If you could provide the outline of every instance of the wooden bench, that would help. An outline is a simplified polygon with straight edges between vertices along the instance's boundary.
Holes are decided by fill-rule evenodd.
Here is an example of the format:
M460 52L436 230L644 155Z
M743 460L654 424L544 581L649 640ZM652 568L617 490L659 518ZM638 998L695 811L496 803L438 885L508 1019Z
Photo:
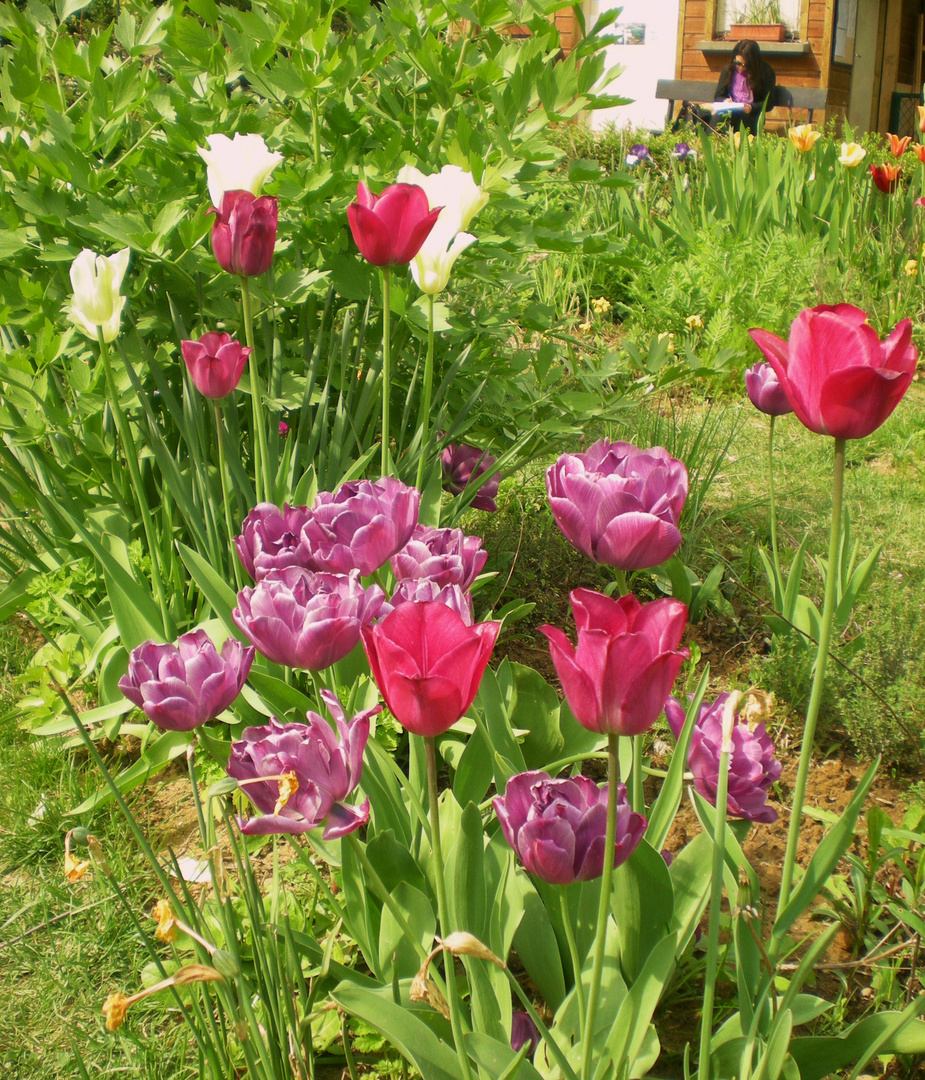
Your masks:
M668 108L666 118L666 131L671 127L675 101L706 102L712 101L716 86L715 82L691 80L672 80L662 79L657 82L655 98L668 101ZM782 107L792 111L793 107L808 111L808 122L812 123L815 110L825 110L827 102L828 90L823 88L811 88L799 87L791 89L777 85L767 108Z

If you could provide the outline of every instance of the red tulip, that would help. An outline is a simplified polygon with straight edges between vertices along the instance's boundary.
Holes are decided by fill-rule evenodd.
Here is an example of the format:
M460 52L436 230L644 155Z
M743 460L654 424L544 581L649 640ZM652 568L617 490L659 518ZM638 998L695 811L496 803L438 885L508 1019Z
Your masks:
M883 192L889 194L893 192L898 184L901 173L901 167L885 164L877 166L872 164L870 168L873 180L876 186Z
M213 207L209 212L216 215L212 228L211 239L214 254L219 264L225 271L247 277L260 275L268 270L272 261L277 234L278 208L276 198L268 196L255 197L250 191L226 191L220 209Z
M362 630L362 638L374 679L389 709L398 721L412 733L422 736L436 736L446 731L463 716L474 700L501 624L497 622L486 622L468 626L461 616L444 603L435 602L403 603L383 620Z
M248 347L243 347L228 334L219 332L207 332L197 341L187 340L181 341L181 351L193 382L200 393L211 399L220 399L231 393L237 386L249 355L253 350Z
M374 195L362 181L357 188L357 201L348 206L347 215L352 235L364 258L374 266L406 265L417 255L436 222L442 207L430 210L427 195L421 187L409 184L394 184L388 187L378 196Z
M840 438L862 438L873 432L888 418L908 388L915 372L918 352L912 342L911 320L900 322L886 340L881 343L863 311L849 304L804 309L793 323L788 343L761 328L748 331L772 366L799 420L813 432Z
M549 641L551 654L570 708L578 722L593 732L626 735L638 735L650 728L662 710L688 650L679 648L688 615L684 603L666 598L643 604L630 593L616 600L587 589L576 589L569 596L578 633L577 650L561 630L547 625L539 628Z

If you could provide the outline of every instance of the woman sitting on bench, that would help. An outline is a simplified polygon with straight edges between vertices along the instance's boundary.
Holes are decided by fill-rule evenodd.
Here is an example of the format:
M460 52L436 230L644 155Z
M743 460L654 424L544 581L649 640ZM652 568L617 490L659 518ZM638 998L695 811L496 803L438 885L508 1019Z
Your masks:
M728 106L728 123L736 129L743 127L752 134L756 134L759 118L766 107L773 107L769 99L776 87L776 75L770 64L762 58L757 42L746 39L737 44L733 53L733 62L723 69L714 94L713 127L717 126L717 119L727 112L722 106Z

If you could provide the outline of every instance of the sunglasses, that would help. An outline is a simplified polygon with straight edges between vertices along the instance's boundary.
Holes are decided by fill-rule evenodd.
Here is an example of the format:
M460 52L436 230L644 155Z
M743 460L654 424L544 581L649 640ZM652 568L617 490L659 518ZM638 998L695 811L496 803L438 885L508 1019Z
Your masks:
M744 61L745 60L735 60L734 62L734 66L739 67L743 67L743 69L746 65Z

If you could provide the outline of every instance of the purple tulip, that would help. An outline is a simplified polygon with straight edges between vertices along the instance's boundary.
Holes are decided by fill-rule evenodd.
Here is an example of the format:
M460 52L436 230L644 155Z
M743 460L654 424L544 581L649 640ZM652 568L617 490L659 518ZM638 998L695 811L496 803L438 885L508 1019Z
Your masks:
M254 649L233 638L226 639L220 655L204 630L196 630L181 636L175 644L158 644L150 640L134 649L129 658L128 673L119 680L119 690L160 728L175 731L188 731L218 716L237 698L248 676L254 657Z
M772 417L792 413L792 407L774 369L768 363L758 362L745 373L745 379L747 394L753 405L760 411Z
M630 149L629 153L637 159L637 161L643 161L649 159L651 156L650 152L647 146L643 144L635 144Z
M482 549L481 537L467 535L461 529L437 528L418 524L404 548L391 558L391 566L397 580L416 579L429 579L440 585L454 584L468 590L483 568L487 559L487 552Z
M325 669L349 654L359 641L361 627L388 611L383 591L376 585L363 589L357 572L347 575L315 573L294 566L271 571L253 588L244 588L238 595L238 605L232 612L232 619L264 657L281 665L316 671Z
M461 495L468 485L496 466L497 459L488 452L466 444L449 444L443 451L441 457L444 482L444 487L455 495ZM497 473L481 485L471 503L472 508L493 512L497 510L496 497L499 489L500 477Z
M781 776L782 764L774 759L774 747L763 722L752 730L746 721L737 717L732 736L733 749L729 759L728 800L728 815L768 824L778 818L777 812L766 804L768 788ZM715 806L718 781L724 707L729 694L724 692L712 704L702 703L692 734L688 762L698 794ZM671 696L665 706L665 715L677 740L684 724L685 710L678 700Z
M302 531L302 540L308 549L312 569L344 574L356 569L363 575L372 573L406 545L417 523L420 495L419 491L389 476L373 482L366 480L347 482L336 493L320 492L317 496Z
M603 438L582 454L564 454L547 470L546 483L549 502L558 526L569 542L584 554L598 562L627 571L650 568L666 560L678 550L682 540L678 524L688 491L688 475L685 465L659 446L644 451L626 442L612 443Z
M227 333L207 332L197 341L181 340L181 351L193 382L199 392L210 399L217 400L229 395L237 387L248 357L253 350L248 347L243 347Z
M493 798L493 806L505 837L526 869L550 884L568 884L600 877L603 871L608 785L600 788L590 779L580 775L568 779L552 780L546 772L532 771L515 775L508 780L504 796ZM631 810L624 785L619 784L614 867L625 862L641 840L647 824L645 817Z
M322 689L321 696L335 720L340 736L338 740L330 724L314 712L307 712L308 724L295 723L283 724L273 717L268 725L245 729L242 740L233 744L227 770L261 814L239 824L242 832L248 835L259 835L308 832L324 824L323 840L338 839L361 827L369 819L369 799L360 806L347 805L344 801L358 784L362 773L363 755L370 731L370 717L382 710L379 705L358 714L348 722L340 702L332 692Z
M284 569L291 566L309 567L309 552L301 540L301 530L311 515L307 507L284 505L282 509L270 503L261 503L249 512L243 523L241 534L233 539L241 563L252 579L259 581L271 571Z
M246 277L257 276L267 271L272 261L277 236L278 214L277 198L268 196L257 197L247 191L236 190L224 192L221 208L212 207L209 213L216 214L211 233L213 252L219 265L227 272Z
M682 142L675 145L671 153L673 157L680 161L685 160L690 157L696 157L696 152L686 142Z
M473 606L470 594L458 585L454 584L441 585L431 579L423 578L415 579L409 578L400 582L390 601L393 609L407 602L424 603L434 601L443 603L459 614L467 626L472 626L474 622Z
M530 1046L526 1057L531 1058L540 1044L541 1039L538 1028L528 1013L522 1010L515 1010L512 1015L511 1046L516 1053L528 1042Z

